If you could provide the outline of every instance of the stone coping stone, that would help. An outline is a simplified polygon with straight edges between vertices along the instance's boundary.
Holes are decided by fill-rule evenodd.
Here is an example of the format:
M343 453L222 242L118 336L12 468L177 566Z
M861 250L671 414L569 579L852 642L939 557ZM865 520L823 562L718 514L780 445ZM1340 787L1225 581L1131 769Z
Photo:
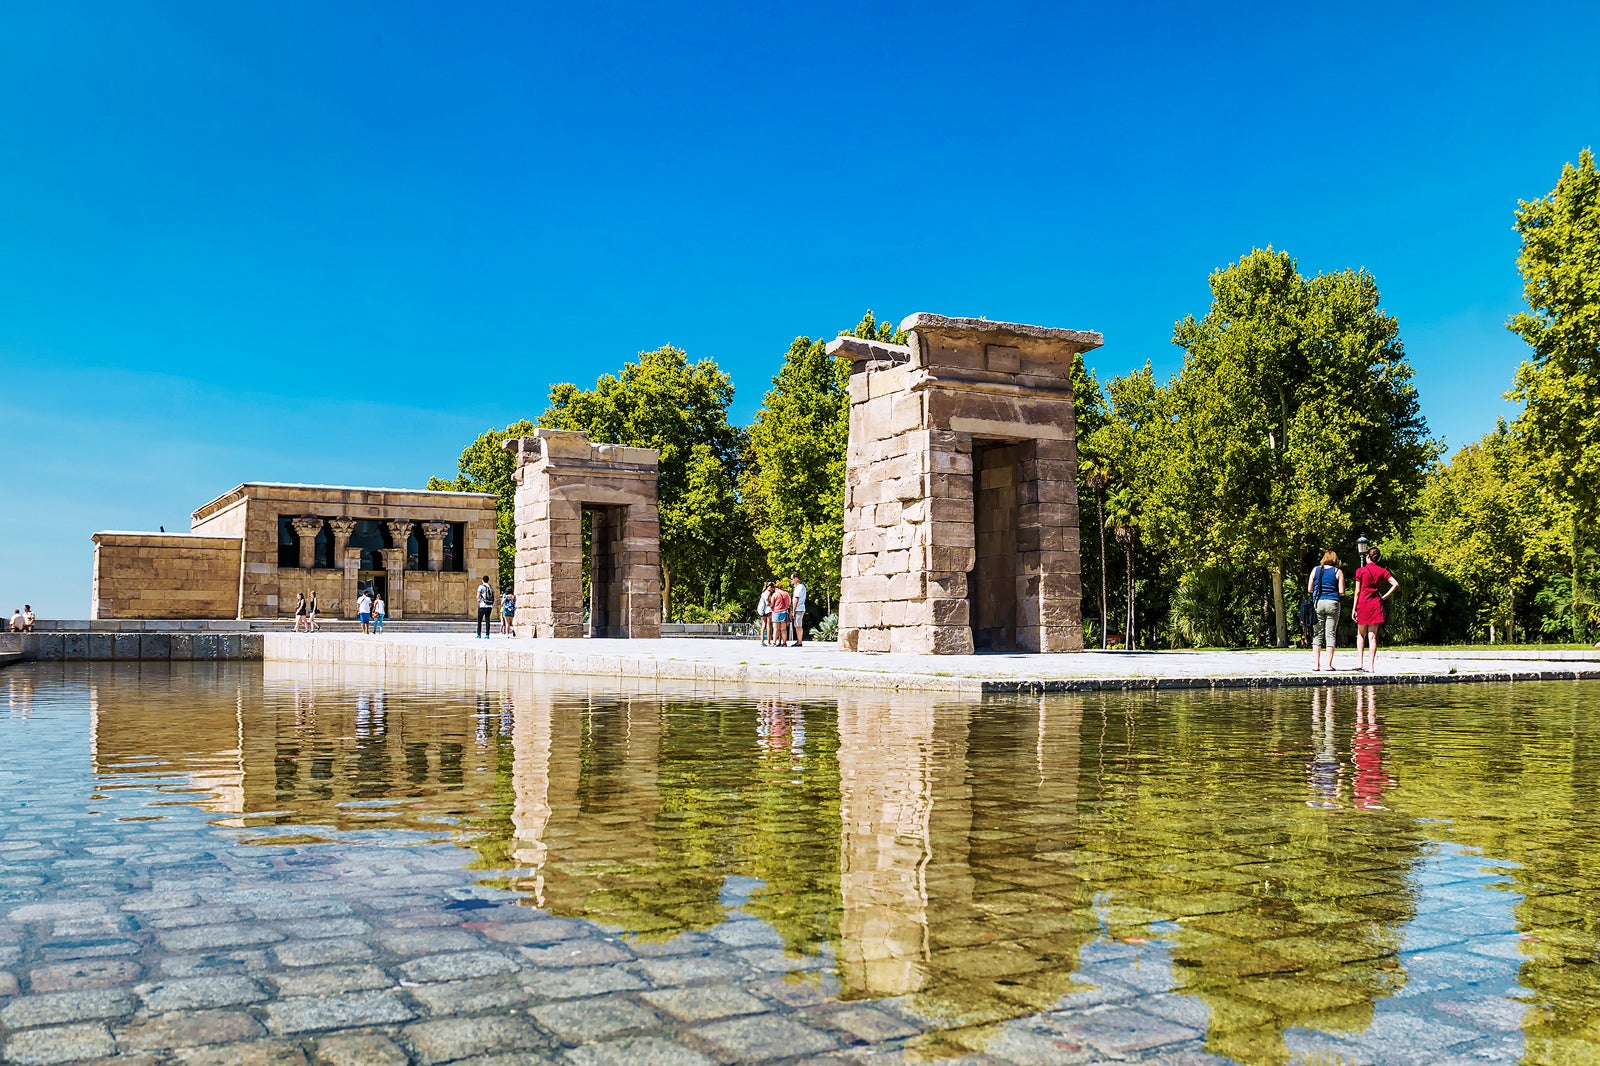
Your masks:
M951 317L922 312L910 314L900 322L899 328L904 331L977 333L1015 336L1034 339L1063 341L1098 349L1104 342L1103 334L1097 332L1038 326L1026 324L994 321L977 318Z
M848 654L829 644L812 643L803 649L762 647L754 641L678 638L643 640L497 638L490 640L444 635L363 635L263 633L264 660L318 666L588 677L661 685L728 686L774 686L786 689L912 691L968 696L990 693L1113 692L1600 679L1600 652L1581 660L1543 660L1500 657L1484 652L1390 652L1380 654L1380 672L1372 674L1351 670L1318 673L1307 669L1310 651L1170 652L1087 652L1070 654L933 656Z

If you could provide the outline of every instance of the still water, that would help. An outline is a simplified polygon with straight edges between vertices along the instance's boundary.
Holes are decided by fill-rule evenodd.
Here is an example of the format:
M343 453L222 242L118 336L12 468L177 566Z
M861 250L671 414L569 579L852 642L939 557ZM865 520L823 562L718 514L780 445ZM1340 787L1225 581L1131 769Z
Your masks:
M508 1061L691 1062L838 1057L887 1061L1600 1062L1600 724L1587 683L960 700L912 695L643 694L535 678L487 682L217 664L38 666L0 671L0 1057L45 1063L115 1053L229 1061L260 1052L273 1061L449 1061L492 1052Z

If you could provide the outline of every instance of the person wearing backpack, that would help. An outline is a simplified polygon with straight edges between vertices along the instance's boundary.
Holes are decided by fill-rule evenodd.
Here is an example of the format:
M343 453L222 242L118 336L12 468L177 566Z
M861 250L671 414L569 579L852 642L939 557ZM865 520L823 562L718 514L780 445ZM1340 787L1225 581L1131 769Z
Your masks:
M762 646L768 645L771 639L771 616L772 612L770 603L773 590L773 584L770 580L765 582L760 596L758 600L757 609L760 642Z
M1315 615L1312 627L1312 647L1314 654L1314 673L1322 670L1323 646L1327 648L1327 670L1334 671L1334 654L1341 599L1345 592L1345 581L1336 552L1329 550L1324 553L1320 564L1312 570L1308 578L1307 591L1314 602Z

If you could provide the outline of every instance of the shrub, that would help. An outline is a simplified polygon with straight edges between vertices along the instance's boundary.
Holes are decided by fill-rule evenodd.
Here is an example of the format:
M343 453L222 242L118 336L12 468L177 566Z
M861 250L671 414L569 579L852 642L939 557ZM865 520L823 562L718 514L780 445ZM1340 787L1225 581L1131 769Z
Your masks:
M826 615L818 622L809 635L809 639L816 641L836 641L838 637L839 622L838 615L834 612Z

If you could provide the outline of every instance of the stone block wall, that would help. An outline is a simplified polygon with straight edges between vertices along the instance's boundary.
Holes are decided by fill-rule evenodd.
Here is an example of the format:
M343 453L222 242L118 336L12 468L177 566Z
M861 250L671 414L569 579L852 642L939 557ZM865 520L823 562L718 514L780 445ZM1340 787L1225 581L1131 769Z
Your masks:
M596 635L647 638L660 636L661 594L657 497L658 455L656 450L590 443L582 433L540 429L532 436L505 442L516 457L516 631L519 635L545 637L582 637L598 624ZM591 620L584 620L583 512L592 515Z
M1073 355L1099 345L1099 334L915 314L901 324L911 334L906 347L840 337L828 350L852 362L839 643L846 650L952 654L977 650L1068 651L1082 649L1075 436L1070 373Z
M347 543L359 519L393 524L396 534L416 522L442 531L444 524L459 523L464 527L464 570L406 570L404 542L382 553L389 615L394 620L471 618L475 613L475 589L483 574L498 586L498 559L495 499L494 495L419 490L247 483L194 511L191 530L204 533L227 532L244 540L237 616L244 618L291 617L298 593L316 594L321 616L353 618L360 579L360 551ZM308 519L303 539L310 539L325 520L335 537L332 568L313 568L309 552L298 567L279 567L278 524L280 516L303 516ZM429 544L435 563L443 541Z
M94 535L94 564L90 618L95 619L148 619L167 618L228 619L236 617L240 582L242 542L238 537L183 534L102 532Z

